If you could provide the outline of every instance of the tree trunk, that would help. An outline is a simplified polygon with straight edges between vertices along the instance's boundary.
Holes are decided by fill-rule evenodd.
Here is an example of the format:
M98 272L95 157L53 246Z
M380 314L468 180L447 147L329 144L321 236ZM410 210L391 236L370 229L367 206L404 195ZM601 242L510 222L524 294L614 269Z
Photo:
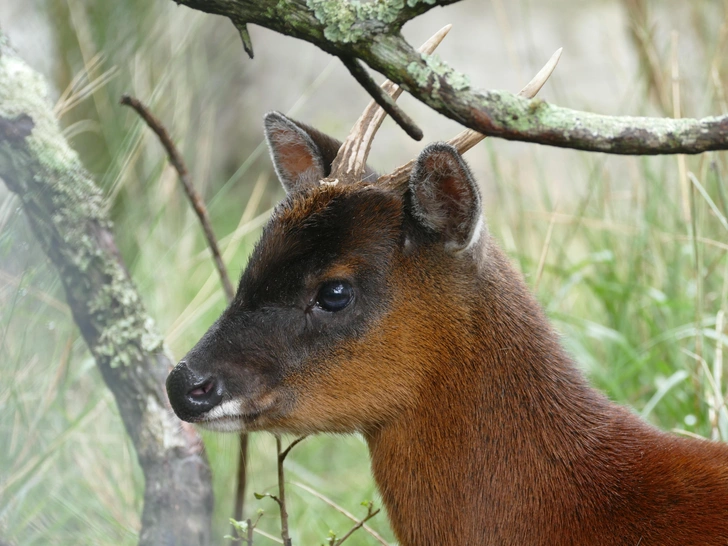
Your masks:
M144 505L139 545L196 545L209 543L213 500L209 468L201 441L193 429L182 429L168 407L164 382L172 362L128 275L115 244L101 193L63 137L46 94L46 86L41 76L32 71L11 49L0 33L0 177L20 199L30 224L46 253L58 269L72 313L105 381L115 398L126 429L132 440L145 477Z

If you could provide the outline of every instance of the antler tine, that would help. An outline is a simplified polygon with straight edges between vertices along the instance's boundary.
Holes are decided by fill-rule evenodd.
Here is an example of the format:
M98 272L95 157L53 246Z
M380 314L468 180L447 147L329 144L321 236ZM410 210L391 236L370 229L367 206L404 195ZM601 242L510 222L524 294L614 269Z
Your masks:
M332 165L331 173L328 178L333 179L359 180L364 171L368 155L375 135L387 114L375 101L371 101L353 127L349 135L340 148ZM435 50L453 26L449 24L441 29L421 46L418 51L422 53L430 54ZM391 81L387 79L380 87L395 100L401 95L402 89Z
M519 96L530 99L535 97L554 71L559 61L563 48L559 48L542 68L534 77L518 94ZM464 153L486 138L486 136L478 132L468 129L466 129L447 142L457 149L460 154ZM377 184L393 187L397 187L407 183L414 164L415 160L411 161L399 167L389 174L383 176L378 179Z

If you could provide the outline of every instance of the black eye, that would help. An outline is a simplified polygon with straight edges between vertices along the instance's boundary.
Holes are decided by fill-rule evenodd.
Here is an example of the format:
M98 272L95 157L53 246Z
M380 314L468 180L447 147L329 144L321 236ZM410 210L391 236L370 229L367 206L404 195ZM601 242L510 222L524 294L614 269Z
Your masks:
M339 311L347 307L353 298L354 291L351 285L344 281L328 281L321 286L317 295L316 301L316 305L325 311L334 312Z

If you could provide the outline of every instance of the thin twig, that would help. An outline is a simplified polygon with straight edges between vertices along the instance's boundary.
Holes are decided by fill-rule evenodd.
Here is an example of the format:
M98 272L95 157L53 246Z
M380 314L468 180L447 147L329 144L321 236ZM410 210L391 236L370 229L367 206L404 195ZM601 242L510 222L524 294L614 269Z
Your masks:
M155 133L168 154L169 160L177 172L186 194L201 224L224 290L228 304L234 299L235 292L220 252L218 243L213 230L205 204L201 196L192 183L191 177L182 157L163 124L152 114L146 106L137 99L128 95L123 95L119 103L133 108ZM239 437L239 461L235 505L233 517L236 521L242 521L244 506L244 499L247 477L247 464L248 442L247 434L241 433Z
M246 539L248 546L253 546L253 539L254 525L252 524L250 519L247 520L248 527L247 525ZM259 518L257 519L260 519L260 515Z
M228 300L232 301L234 297L234 290L221 257L217 241L211 226L208 213L202 198L193 185L189 173L181 155L172 141L167 131L160 121L137 99L128 95L123 95L120 101L121 104L133 108L156 134L167 153L170 161L178 173L180 180L191 203L201 223L224 289Z
M312 488L299 482L292 481L291 484L296 486L311 494L339 512L348 518L352 521L357 522L358 518L336 503L324 495ZM388 542L378 533L374 529L367 525L363 525L364 530L366 531L381 544L384 546L389 546Z
M306 439L309 436L305 435L292 441L286 449L282 452L278 454L280 464L282 464L292 449L294 447L302 441Z
M423 138L423 134L421 130L408 115L403 112L396 104L392 98L374 81L366 70L357 59L342 56L341 60L352 75L357 81L370 95L412 139L419 141Z
M378 514L382 510L378 508L372 512L373 505L370 501L368 504L368 510L367 514L364 518L360 520L340 539L334 542L332 546L339 546L346 540L355 532L363 526L365 522L369 520Z
M254 54L252 42L249 33L246 23L239 23L233 20L234 25L238 31L242 41L244 49L250 59L254 59Z
M276 437L278 485L278 495L267 494L263 495L255 494L258 499L267 496L274 500L278 504L280 513L281 523L281 535L284 546L291 546L292 542L289 535L288 516L285 494L285 485L284 462L286 458L293 448L308 436L302 436L291 442L285 450L282 450L282 444L280 436L276 434Z
M279 435L276 435L277 459L279 492L278 497L273 497L278 503L280 508L281 528L281 538L282 536L284 546L291 546L291 539L289 535L288 522L288 515L285 500L285 495L284 472L283 465L285 457L288 453L291 446L284 452L281 451L281 439ZM301 439L294 442L298 443Z
M237 486L235 496L234 517L242 519L244 510L246 484L247 480L247 464L248 442L248 435L242 432L239 436L239 456L237 478Z

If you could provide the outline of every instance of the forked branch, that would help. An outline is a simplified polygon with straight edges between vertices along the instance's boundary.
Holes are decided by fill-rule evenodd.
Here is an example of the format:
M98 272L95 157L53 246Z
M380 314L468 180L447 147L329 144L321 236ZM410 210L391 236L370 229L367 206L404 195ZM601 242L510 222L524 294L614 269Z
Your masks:
M471 87L466 76L456 71L435 57L419 53L404 40L400 31L404 23L434 7L450 4L457 0L379 0L362 4L344 0L194 0L174 0L192 8L229 17L234 21L254 24L313 43L325 51L340 58L359 59L409 92L416 98L442 114L484 135L561 147L618 154L646 155L683 153L689 154L728 149L728 116L687 119L606 116L573 110L523 98L507 92L478 90Z

